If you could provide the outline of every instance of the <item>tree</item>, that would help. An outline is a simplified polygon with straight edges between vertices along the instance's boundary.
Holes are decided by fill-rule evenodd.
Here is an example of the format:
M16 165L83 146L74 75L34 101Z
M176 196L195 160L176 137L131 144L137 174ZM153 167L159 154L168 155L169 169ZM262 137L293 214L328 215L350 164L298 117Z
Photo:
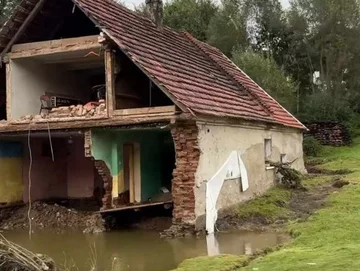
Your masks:
M20 0L0 0L0 26L2 26L6 21L9 17L11 13L11 12L15 6L16 6L19 1Z
M235 64L246 73L258 84L278 101L283 106L289 111L294 112L295 108L297 87L295 82L291 78L286 76L278 66L274 60L270 55L266 56L252 51L248 51L244 52L240 50L233 51L233 57L232 59Z
M207 33L207 42L221 50L224 54L230 57L233 50L240 47L244 48L248 46L248 41L246 27L246 22L244 14L244 4L242 1L232 0L223 0L218 12L215 15L210 21Z

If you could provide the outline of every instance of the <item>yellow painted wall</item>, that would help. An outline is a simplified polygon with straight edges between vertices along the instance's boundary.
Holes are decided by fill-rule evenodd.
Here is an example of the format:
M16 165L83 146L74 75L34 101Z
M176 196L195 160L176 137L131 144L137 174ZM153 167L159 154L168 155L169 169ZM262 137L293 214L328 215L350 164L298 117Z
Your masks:
M22 158L0 158L0 203L9 203L13 202L22 201L23 193L22 170Z

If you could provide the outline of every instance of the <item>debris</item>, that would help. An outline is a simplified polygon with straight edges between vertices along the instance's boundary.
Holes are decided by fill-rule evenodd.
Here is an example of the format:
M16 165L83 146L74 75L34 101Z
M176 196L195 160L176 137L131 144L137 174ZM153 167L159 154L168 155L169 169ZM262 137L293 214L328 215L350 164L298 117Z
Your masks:
M349 181L346 181L339 178L336 178L333 182L332 186L336 188L341 188L346 185L349 185Z
M100 214L94 214L93 212L85 211L78 212L74 210L61 206L52 204L48 204L41 202L33 202L30 216L32 220L32 227L35 229L40 229L49 228L57 230L70 229L76 229L88 233L96 233L105 231L104 222ZM11 207L0 209L0 229L12 230L13 229L23 229L28 228L27 215L27 206L17 206L15 207Z

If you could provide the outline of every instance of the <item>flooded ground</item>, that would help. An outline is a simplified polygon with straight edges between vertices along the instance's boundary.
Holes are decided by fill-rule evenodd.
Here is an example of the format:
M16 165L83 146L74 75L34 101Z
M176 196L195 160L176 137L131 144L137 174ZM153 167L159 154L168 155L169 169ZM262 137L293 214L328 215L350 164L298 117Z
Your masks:
M137 230L131 231L117 231L94 235L85 235L79 232L56 233L51 231L38 231L32 235L30 241L27 230L17 231L4 232L5 237L14 242L34 252L46 254L54 259L59 264L64 265L71 270L88 271L95 262L99 270L116 271L120 270L143 271L167 271L174 268L185 259L198 256L221 254L247 254L263 248L274 246L288 239L286 236L275 233L264 233L242 232L221 233L217 234L215 239L208 239L204 236L181 239L160 239L158 232L141 231ZM74 265L77 268L71 269Z

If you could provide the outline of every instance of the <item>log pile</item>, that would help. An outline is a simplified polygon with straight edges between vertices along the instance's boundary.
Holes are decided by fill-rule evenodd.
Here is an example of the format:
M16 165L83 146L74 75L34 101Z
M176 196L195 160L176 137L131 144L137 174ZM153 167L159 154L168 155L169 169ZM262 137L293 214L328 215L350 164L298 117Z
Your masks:
M334 122L316 122L314 123L306 123L305 125L309 130L307 134L312 136L318 140L322 145L339 146L343 146L351 144L351 139L350 134L346 126L340 123Z

